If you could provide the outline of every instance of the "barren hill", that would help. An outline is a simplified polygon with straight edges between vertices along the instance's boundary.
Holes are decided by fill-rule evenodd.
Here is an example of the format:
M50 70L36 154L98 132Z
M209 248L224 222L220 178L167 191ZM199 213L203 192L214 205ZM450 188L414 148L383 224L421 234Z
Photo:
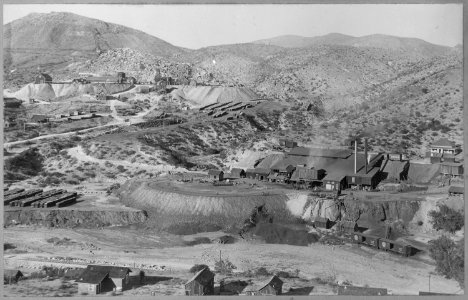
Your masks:
M414 38L399 37L380 34L376 34L359 37L355 37L337 33L331 33L323 36L311 37L306 37L291 35L282 36L255 41L252 43L259 44L272 45L287 48L297 48L310 47L320 45L338 45L358 47L366 47L396 50L411 53L417 53L418 55L427 57L441 55L452 49L450 47L442 46L433 44L420 39Z
M50 13L33 13L5 25L3 30L4 38L4 64L5 70L16 69L18 74L25 67L34 70L38 67L45 71L54 71L72 62L84 60L94 57L102 51L117 48L130 48L148 52L155 56L176 57L187 50L174 46L158 38L137 30L123 26L85 17L71 13L57 12Z

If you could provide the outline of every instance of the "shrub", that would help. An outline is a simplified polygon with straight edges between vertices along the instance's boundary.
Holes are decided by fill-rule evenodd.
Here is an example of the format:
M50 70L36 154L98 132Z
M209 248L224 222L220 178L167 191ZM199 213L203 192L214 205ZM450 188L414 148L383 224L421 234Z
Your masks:
M194 273L196 273L206 268L211 269L205 264L196 264L190 268L189 272Z
M430 221L434 229L439 230L444 230L453 233L461 229L464 225L464 217L462 213L451 208L444 204L445 205L439 205L439 211L435 210L430 211L428 215L432 218Z
M457 244L449 238L445 236L443 236L437 239L429 241L429 249L430 255L436 262L436 271L440 274L445 276L448 278L454 278L459 283L460 287L464 288L464 239Z
M233 270L237 268L236 266L232 264L229 260L225 259L226 260L220 260L215 263L215 272L217 272L221 274L231 274Z
M268 271L265 267L261 267L259 268L255 271L255 275L258 276L268 276L272 274L269 272Z

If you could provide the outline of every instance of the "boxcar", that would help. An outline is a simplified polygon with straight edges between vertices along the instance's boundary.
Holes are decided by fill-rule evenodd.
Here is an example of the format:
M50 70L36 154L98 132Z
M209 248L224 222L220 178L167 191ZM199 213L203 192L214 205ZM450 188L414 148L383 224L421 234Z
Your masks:
M392 250L391 248L391 251L398 253L407 257L411 255L412 253L412 246L406 244L398 243L394 242L394 246Z
M356 243L363 243L365 240L366 239L364 235L358 232L354 232L353 235L353 241Z
M379 248L379 249L387 251L388 250L392 250L394 247L394 242L393 240L383 239L385 238L380 238L378 242Z
M369 246L377 248L379 247L379 243L380 237L369 235L363 235L364 238L363 243Z

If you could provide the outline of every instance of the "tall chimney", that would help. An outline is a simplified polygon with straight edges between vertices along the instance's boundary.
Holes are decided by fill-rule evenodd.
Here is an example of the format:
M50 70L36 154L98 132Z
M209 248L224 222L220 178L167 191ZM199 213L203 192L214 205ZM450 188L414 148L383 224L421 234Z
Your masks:
M357 151L358 151L357 147L358 141L356 137L355 142L355 149L354 153L355 151L354 167L354 172L356 175L357 171Z
M368 169L368 159L367 155L368 157L367 148L367 138L365 138L364 141L364 148L365 154L364 152L365 164L365 172L367 175Z

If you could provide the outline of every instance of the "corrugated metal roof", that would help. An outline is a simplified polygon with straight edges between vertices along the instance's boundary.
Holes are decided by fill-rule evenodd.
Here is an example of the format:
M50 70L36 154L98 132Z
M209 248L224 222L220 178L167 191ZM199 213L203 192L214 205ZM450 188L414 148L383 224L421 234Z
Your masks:
M102 265L88 265L86 269L97 272L107 272L111 278L123 278L130 272L132 272L129 268L125 267L112 266Z
M464 187L458 186L450 186L449 189L449 193L457 193L464 194Z
M352 150L346 149L330 149L314 148L300 147L296 147L292 149L291 149L289 153L290 155L307 156L324 157L337 158L341 158L343 159L349 157L353 152Z
M318 180L318 176L317 172L318 171L313 168L301 167L296 167L296 169L293 173L291 177L291 180Z
M446 138L442 138L436 141L431 144L432 147L455 147L455 143L451 141L450 141Z

